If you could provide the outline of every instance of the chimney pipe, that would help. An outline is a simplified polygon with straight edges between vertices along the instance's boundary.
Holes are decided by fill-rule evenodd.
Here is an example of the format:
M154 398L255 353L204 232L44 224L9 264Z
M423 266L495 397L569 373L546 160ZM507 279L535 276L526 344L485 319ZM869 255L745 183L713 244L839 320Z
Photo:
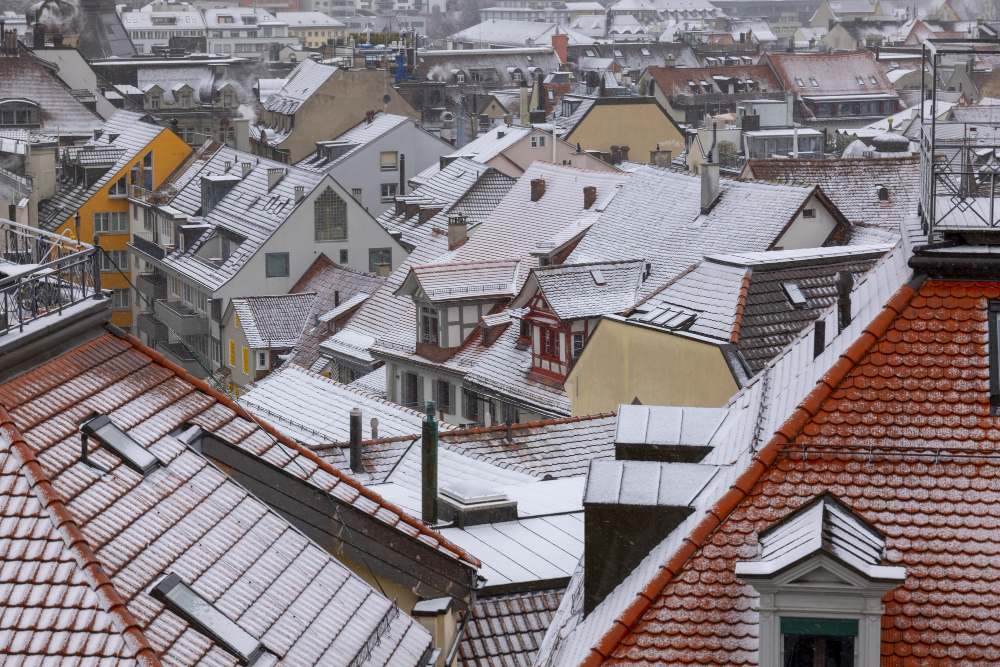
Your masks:
M296 185L294 188L294 198L296 203L300 202L304 197L305 190L304 186L300 185Z
M370 424L371 440L378 440L378 435L379 421L377 417L371 417Z
M854 284L853 274L848 271L842 271L837 274L836 284L837 288L838 322L838 333L842 331L852 322L851 306L851 294Z
M268 192L270 192L282 179L286 174L286 169L282 167L273 167L267 169L268 187Z
M702 214L706 214L710 212L717 200L720 192L719 177L719 164L714 162L709 162L701 165L701 210Z
M240 164L241 172L241 177L246 178L252 170L252 164L249 162L243 162Z
M597 188L594 186L585 186L583 189L583 207L586 211L590 209L596 201L597 195Z
M362 433L362 411L357 407L353 407L350 412L350 467L353 472L358 473L364 472L362 461L362 451L361 447Z
M539 178L530 180L530 197L532 202L537 202L545 195L546 184L544 179Z
M425 417L422 423L422 457L421 461L422 479L422 519L425 524L433 525L437 523L438 516L438 426L435 417L435 405L434 401L427 401L425 409Z

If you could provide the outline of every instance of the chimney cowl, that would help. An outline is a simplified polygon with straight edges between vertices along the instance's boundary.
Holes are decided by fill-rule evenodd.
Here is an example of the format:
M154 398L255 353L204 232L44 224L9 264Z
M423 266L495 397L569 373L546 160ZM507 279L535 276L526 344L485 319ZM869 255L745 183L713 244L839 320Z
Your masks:
M530 197L532 202L537 202L544 196L546 188L546 183L544 178L537 178L530 181Z

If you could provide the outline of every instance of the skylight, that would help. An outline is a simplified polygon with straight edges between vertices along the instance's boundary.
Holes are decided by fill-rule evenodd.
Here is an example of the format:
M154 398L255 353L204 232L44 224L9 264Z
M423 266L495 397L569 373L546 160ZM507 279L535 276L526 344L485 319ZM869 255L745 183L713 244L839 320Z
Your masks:
M869 80L872 85L877 85L878 81L874 75L869 75Z
M590 272L595 285L600 286L606 285L606 280L604 276L602 271L598 269L595 269Z
M805 306L808 300L797 284L792 282L783 282L782 287L787 299L796 308L800 308Z
M800 87L804 87L805 85L804 81L799 77L795 77L794 81L796 85Z
M810 77L809 82L810 80L810 84L814 87L819 87L819 84L816 78L812 77Z
M192 589L175 573L169 573L149 592L153 597L163 603L173 612L193 625L201 632L211 638L228 652L237 657L242 665L251 665L264 655L264 650L259 641L218 610L214 605Z
M105 415L98 415L80 424L80 428L82 435L82 460L91 465L95 465L87 460L87 449L89 440L92 436L104 447L119 457L125 465L145 476L159 467L161 463L154 455L124 432Z
M856 82L861 86L865 86L866 84L863 76L859 75L856 75Z

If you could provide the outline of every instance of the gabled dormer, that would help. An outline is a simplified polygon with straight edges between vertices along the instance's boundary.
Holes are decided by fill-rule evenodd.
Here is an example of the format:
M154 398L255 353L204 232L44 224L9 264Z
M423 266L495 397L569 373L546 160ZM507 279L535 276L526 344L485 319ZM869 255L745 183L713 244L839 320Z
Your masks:
M416 352L422 356L435 360L449 357L472 335L482 318L507 301L513 295L518 265L517 260L487 262L456 262L416 266L412 268L395 294L411 297L416 307Z

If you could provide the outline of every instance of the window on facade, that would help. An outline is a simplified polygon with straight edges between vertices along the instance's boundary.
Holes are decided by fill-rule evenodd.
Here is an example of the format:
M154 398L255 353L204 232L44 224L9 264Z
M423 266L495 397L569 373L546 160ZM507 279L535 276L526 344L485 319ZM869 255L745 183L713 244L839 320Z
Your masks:
M530 321L525 319L521 319L520 321L519 338L530 338L531 334L531 326Z
M782 650L784 667L812 667L819 665L826 667L854 667L855 643L858 634L858 619L825 619L781 617Z
M558 330L550 328L544 327L540 329L541 339L541 355L553 359L559 359L560 353L560 334Z
M106 272L116 272L121 271L127 273L129 270L129 256L126 250L102 250L100 254L100 261L101 271Z
M531 136L531 146L534 148L540 148L545 146L545 135L539 135L537 136Z
M501 422L509 424L513 424L519 422L519 416L517 408L511 404L503 403L501 405Z
M101 212L93 214L93 223L95 233L123 233L128 231L128 212Z
M257 355L256 364L257 369L262 370L268 369L269 365L269 357L267 351L258 351Z
M26 101L11 100L0 104L0 126L35 126L40 124L39 119L39 111L37 105Z
M411 372L403 372L401 375L401 404L408 407L418 407L420 400L420 385L421 379L419 375Z
M362 188L352 188L351 193L354 198L359 200L363 197L363 192Z
M382 151L379 155L379 163L381 171L395 171L398 167L398 152L394 151Z
M112 299L111 301L112 309L117 310L122 310L130 308L131 304L130 293L129 289L125 288L126 289L112 289Z
M155 93L151 93L147 95L147 105L149 109L156 110L160 109L161 105L161 96Z
M816 210L813 208L807 208L803 210L803 218L816 218Z
M266 273L266 277L289 277L289 253L268 253L265 255Z
M585 334L577 332L579 333L573 333L572 338L572 358L575 359L579 358L583 350L585 341Z
M477 395L467 389L462 388L462 416L463 418L476 423L483 423L482 414L480 408L480 403Z
M374 273L378 273L381 266L391 266L391 248L371 248L369 251L369 272Z
M380 189L381 201L386 202L390 202L394 200L397 192L397 183L381 183Z
M126 177L122 176L113 183L109 189L109 196L114 197L127 196L127 181Z
M420 310L420 341L426 344L435 345L439 345L439 315L437 310L431 307L422 306Z
M314 224L316 241L323 241L346 240L347 236L347 206L345 201L337 195L332 188L328 187L316 199L314 205Z
M435 380L433 386L434 387L433 398L439 411L443 413L449 414L454 412L454 386L445 380Z

